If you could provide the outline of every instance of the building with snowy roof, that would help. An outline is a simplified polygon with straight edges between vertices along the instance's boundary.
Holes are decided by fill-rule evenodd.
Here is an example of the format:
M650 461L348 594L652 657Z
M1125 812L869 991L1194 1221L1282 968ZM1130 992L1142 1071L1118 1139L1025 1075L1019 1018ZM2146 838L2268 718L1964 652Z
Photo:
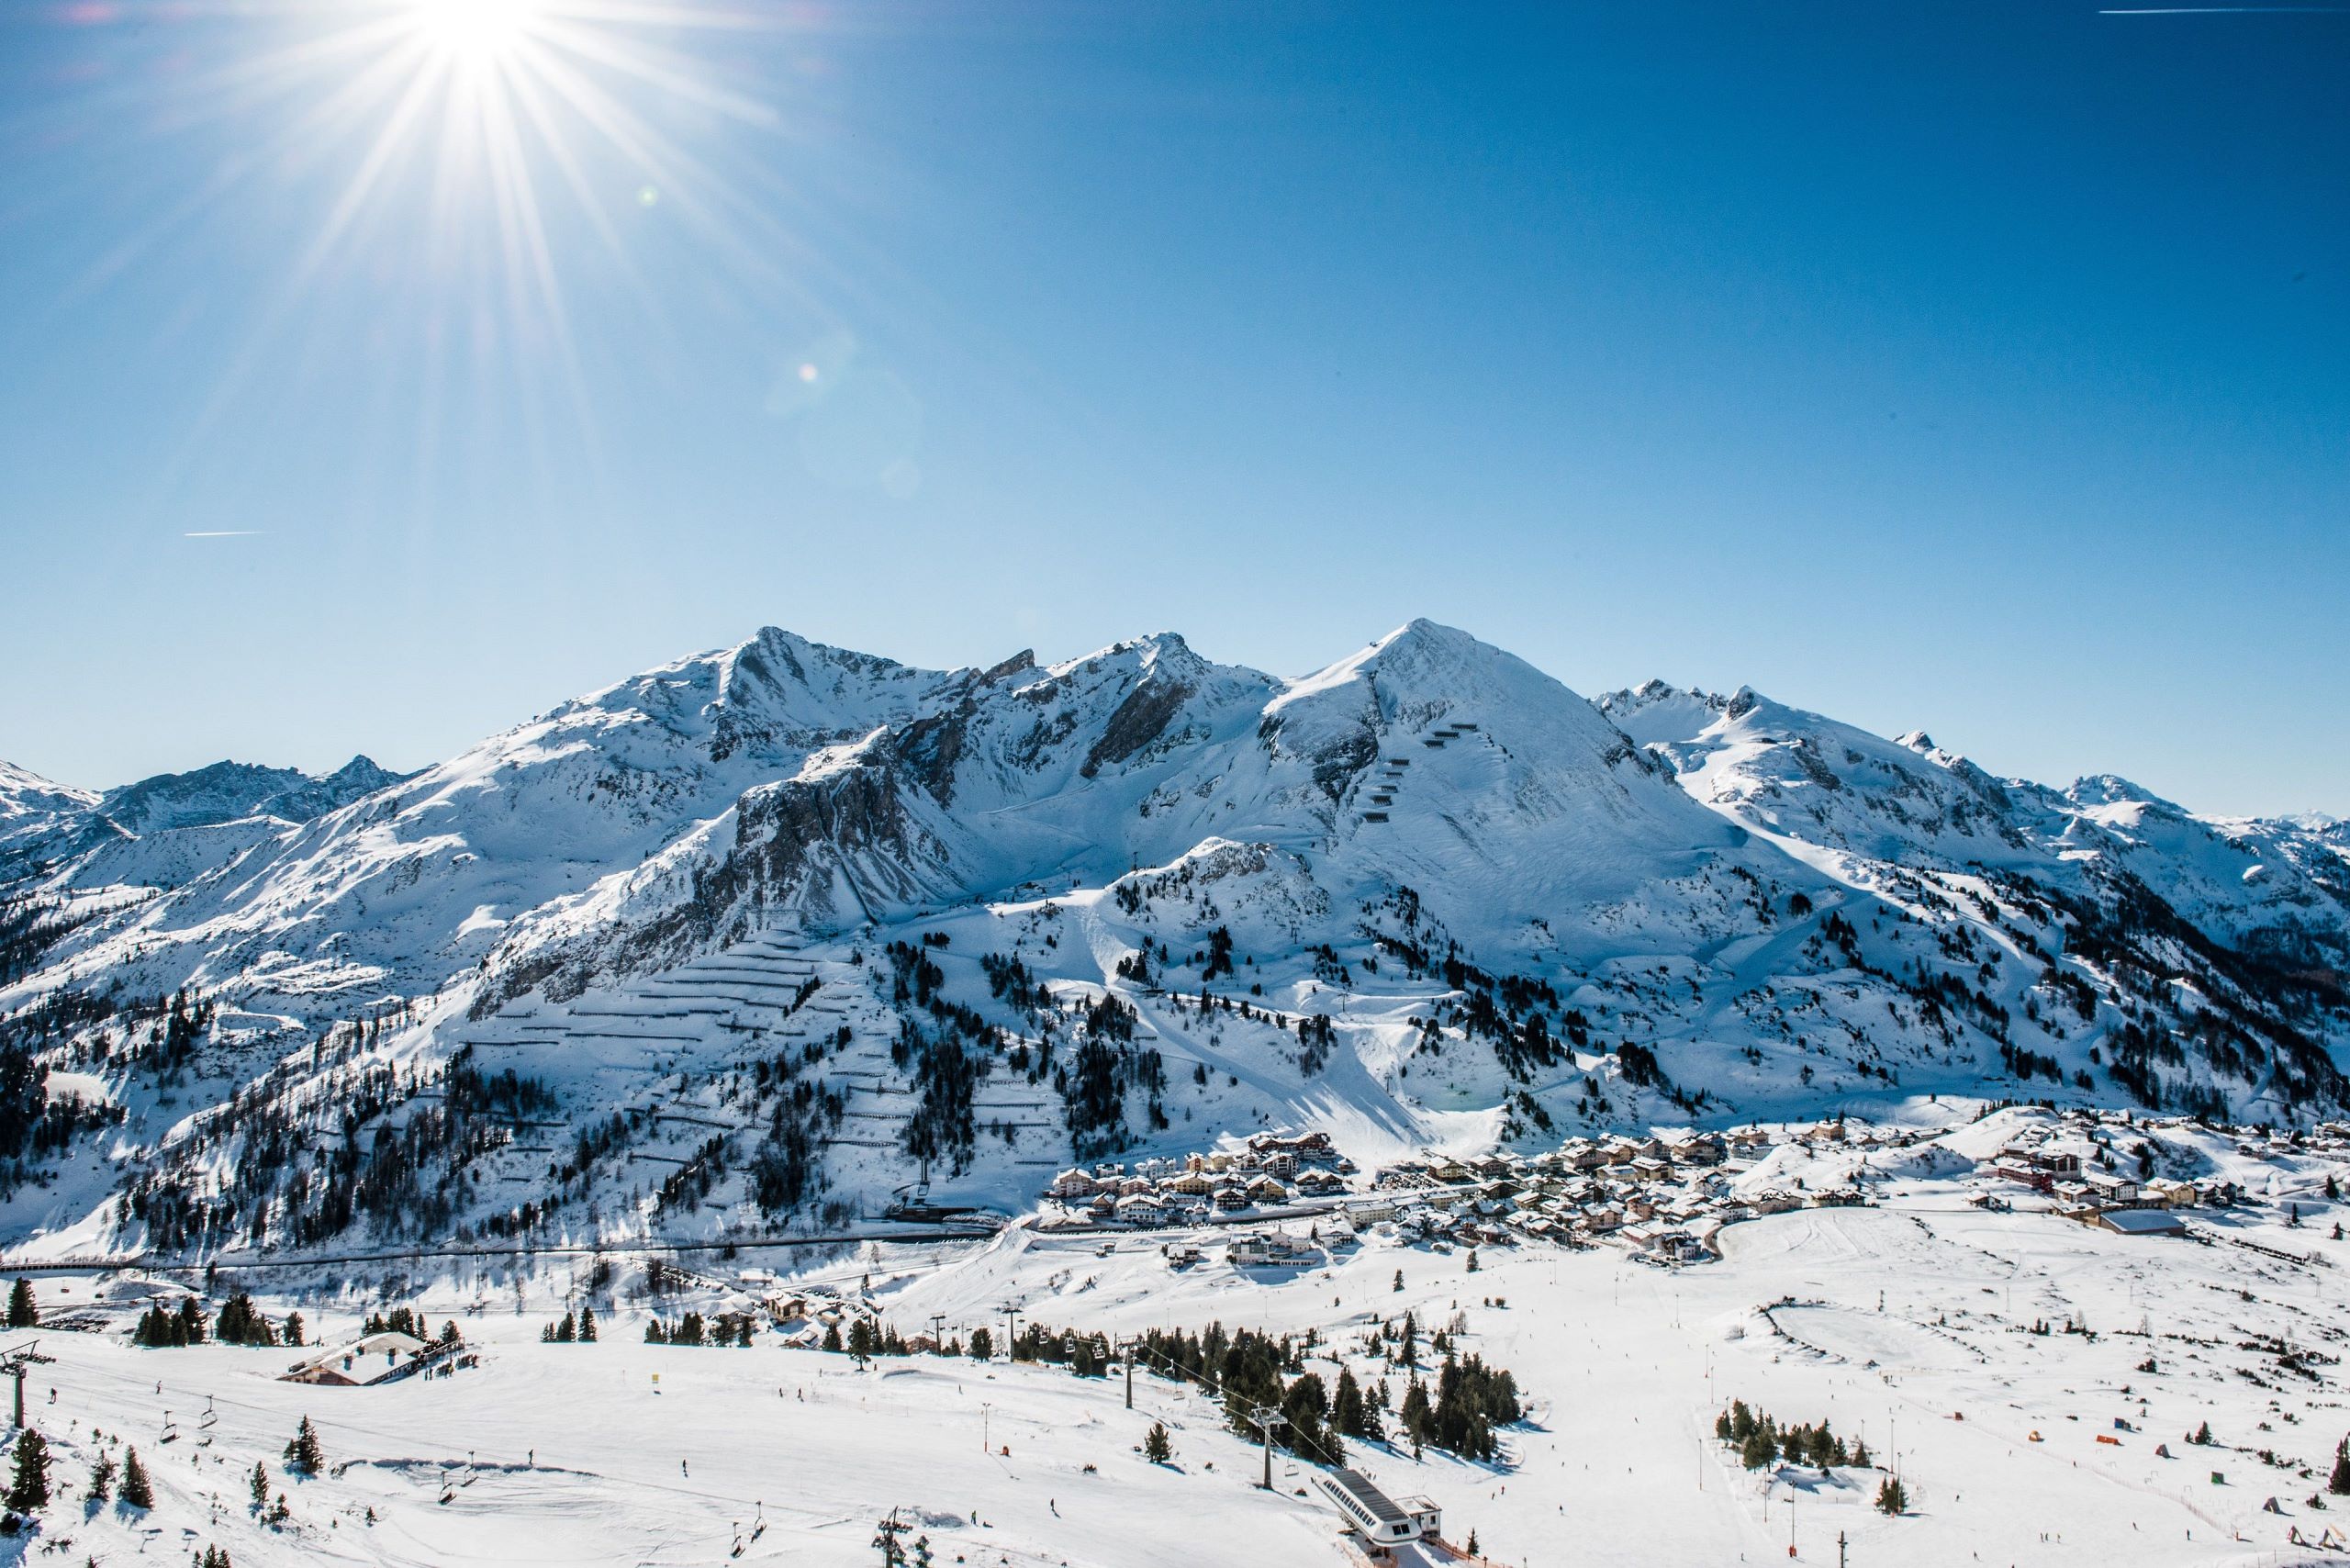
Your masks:
M1383 1546L1441 1536L1441 1511L1436 1504L1425 1497L1411 1497L1400 1502L1391 1498L1365 1476L1351 1469L1338 1468L1315 1474L1315 1482L1346 1522L1347 1529L1370 1542Z

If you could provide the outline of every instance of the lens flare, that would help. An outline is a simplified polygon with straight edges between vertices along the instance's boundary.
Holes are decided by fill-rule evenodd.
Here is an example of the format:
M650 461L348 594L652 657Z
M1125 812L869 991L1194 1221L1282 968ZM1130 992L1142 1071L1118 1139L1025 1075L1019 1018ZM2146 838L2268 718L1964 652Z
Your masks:
M493 69L512 57L531 38L535 24L542 20L546 7L535 0L408 0L414 25L430 49L458 67L470 70Z

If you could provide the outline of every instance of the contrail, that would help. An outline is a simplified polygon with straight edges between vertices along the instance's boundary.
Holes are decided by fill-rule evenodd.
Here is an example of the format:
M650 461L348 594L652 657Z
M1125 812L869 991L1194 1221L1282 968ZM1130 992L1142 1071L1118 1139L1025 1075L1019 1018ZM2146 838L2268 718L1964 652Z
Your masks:
M207 539L259 536L263 531L204 531L185 532L184 537L191 539Z
M2350 11L2350 6L2224 6L2115 8L2100 9L2097 14L2104 16L2193 16L2246 14L2343 14Z

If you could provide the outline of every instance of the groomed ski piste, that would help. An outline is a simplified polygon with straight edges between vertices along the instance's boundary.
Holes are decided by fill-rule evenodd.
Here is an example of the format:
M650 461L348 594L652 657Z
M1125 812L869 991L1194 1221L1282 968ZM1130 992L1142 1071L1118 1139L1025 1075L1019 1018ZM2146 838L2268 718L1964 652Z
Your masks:
M2350 1422L2340 1390L2350 1244L2333 1238L2345 1166L2196 1128L2166 1128L2165 1146L2245 1194L2239 1205L2183 1210L2186 1236L2131 1236L2084 1226L1980 1165L2048 1113L1916 1103L1909 1145L1784 1140L1730 1180L1863 1189L1869 1206L1797 1209L1722 1226L1717 1261L1667 1269L1616 1245L1444 1249L1383 1225L1324 1228L1306 1260L1274 1269L1230 1261L1231 1229L1055 1235L1026 1216L991 1239L697 1257L647 1294L643 1255L418 1266L407 1278L316 1266L201 1275L33 1275L47 1326L6 1336L55 1359L28 1367L28 1415L50 1443L57 1499L5 1548L26 1561L179 1561L216 1545L241 1568L297 1564L874 1562L878 1525L894 1515L940 1564L1358 1563L1305 1457L1274 1450L1268 1492L1259 1445L1227 1427L1218 1398L1144 1366L1126 1380L1002 1358L1011 1322L1118 1337L1214 1322L1318 1339L1304 1366L1404 1391L1411 1372L1365 1353L1366 1336L1413 1314L1424 1377L1438 1376L1428 1334L1514 1374L1526 1409L1489 1463L1351 1439L1343 1457L1393 1496L1427 1495L1443 1509L1443 1542L1398 1547L1399 1563L1455 1562L1473 1533L1482 1558L1514 1568L1684 1562L2283 1564L2338 1561L2350 1497L2327 1495L2330 1466ZM297 1309L330 1349L356 1339L365 1314L402 1305L456 1327L474 1365L364 1387L280 1382L312 1350L132 1347L133 1319L189 1290L252 1291L274 1317ZM1743 1467L1714 1424L1732 1401L1866 1445L1868 1465ZM988 1327L995 1359L918 1353L858 1361L812 1346L819 1314L959 1342ZM750 1349L646 1344L646 1322L745 1312L758 1324ZM93 1461L136 1447L156 1493L151 1510L83 1501ZM327 1458L317 1476L287 1475L284 1449L307 1416ZM600 1320L596 1343L544 1343L547 1325L586 1302ZM274 1525L251 1501L256 1462L287 1511ZM1173 1455L1154 1464L1140 1450L1154 1421L1168 1428ZM1896 1473L1908 1501L1897 1518L1873 1505Z

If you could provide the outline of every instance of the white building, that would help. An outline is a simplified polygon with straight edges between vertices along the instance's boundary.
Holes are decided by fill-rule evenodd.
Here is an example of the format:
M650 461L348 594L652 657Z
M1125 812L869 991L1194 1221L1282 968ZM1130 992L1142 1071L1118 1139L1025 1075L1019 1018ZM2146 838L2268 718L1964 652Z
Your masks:
M1427 1497L1412 1497L1397 1503L1359 1472L1342 1468L1315 1474L1315 1483L1335 1506L1348 1531L1379 1547L1440 1537L1442 1521L1440 1508Z

